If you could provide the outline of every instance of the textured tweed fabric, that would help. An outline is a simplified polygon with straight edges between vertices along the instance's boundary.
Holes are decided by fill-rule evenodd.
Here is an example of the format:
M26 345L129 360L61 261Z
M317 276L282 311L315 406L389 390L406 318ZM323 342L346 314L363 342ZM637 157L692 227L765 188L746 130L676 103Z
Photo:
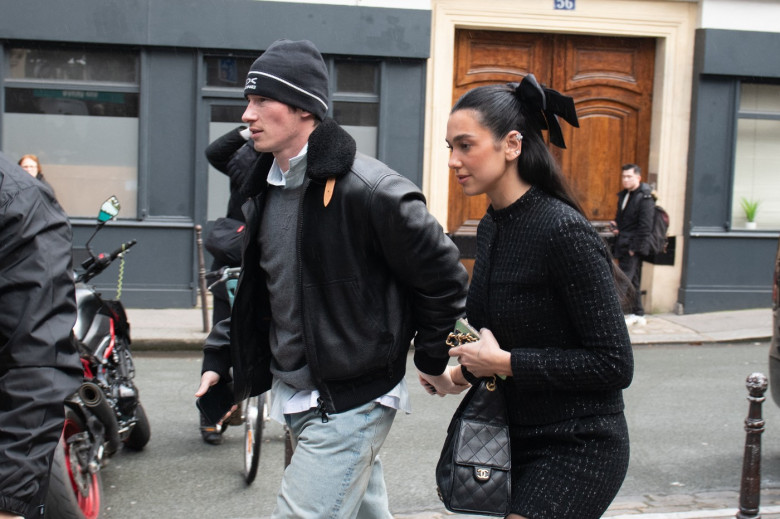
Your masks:
M611 265L605 245L588 221L571 207L533 187L510 207L499 210L489 209L478 228L476 260L467 303L468 320L477 328L490 328L502 348L512 353L512 377L507 379L506 392L509 421L517 440L513 444L513 510L532 519L598 517L615 495L625 475L628 456L628 437L624 422L622 389L629 385L634 372L630 340L615 289ZM526 448L523 437L535 436L533 452L515 452Z
M541 426L513 426L510 430L512 446L512 512L531 519L599 519L607 509L618 492L627 472L629 457L628 433L625 419L622 413L578 418Z

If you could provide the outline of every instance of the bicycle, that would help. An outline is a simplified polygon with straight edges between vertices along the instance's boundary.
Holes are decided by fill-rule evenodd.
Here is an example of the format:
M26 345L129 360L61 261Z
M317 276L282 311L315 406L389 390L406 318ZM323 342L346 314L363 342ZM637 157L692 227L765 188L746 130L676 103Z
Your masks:
M263 429L268 418L266 393L246 399L239 403L238 407L231 416L223 421L228 425L244 425L243 459L244 463L244 478L247 485L251 484L256 477L260 455ZM208 286L208 290L220 283L224 283L228 294L229 303L232 307L240 271L240 267L224 267L216 271L209 272L206 276L213 276L218 278Z

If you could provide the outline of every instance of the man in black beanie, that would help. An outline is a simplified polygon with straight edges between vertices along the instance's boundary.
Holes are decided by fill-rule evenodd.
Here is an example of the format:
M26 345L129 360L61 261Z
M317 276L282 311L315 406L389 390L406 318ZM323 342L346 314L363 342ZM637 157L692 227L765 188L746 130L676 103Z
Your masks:
M231 365L236 402L274 387L270 415L289 427L295 448L290 465L286 468L272 518L351 517L391 518L379 454L397 410L409 412L409 396L404 378L407 354L414 338L414 360L421 383L430 384L441 394L461 392L448 374L446 337L464 311L467 277L457 249L426 208L424 196L414 184L379 161L356 152L355 140L326 114L328 109L328 77L326 64L312 42L279 40L254 62L248 74L244 91L249 103L243 117L257 156L242 190L246 223L242 269L231 317L215 325L205 344L201 384L195 396L203 395L212 385L229 379Z

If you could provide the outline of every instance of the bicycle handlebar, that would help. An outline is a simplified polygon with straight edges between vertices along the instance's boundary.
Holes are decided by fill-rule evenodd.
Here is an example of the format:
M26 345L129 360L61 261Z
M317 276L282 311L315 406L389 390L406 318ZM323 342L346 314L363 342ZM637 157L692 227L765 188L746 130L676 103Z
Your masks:
M206 276L217 276L219 277L206 288L210 290L215 286L220 283L224 283L229 279L237 279L239 276L242 267L223 267L218 270L214 271L210 271L206 273Z

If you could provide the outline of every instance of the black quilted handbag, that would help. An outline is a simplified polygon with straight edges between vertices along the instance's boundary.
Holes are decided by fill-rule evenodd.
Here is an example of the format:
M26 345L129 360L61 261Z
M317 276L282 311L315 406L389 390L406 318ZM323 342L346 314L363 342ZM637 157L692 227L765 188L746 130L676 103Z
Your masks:
M510 443L503 389L494 379L482 379L478 385L473 386L463 398L448 428L447 435L436 469L437 493L447 509L454 512L505 517L509 513L511 490L511 479L510 475L511 459Z

